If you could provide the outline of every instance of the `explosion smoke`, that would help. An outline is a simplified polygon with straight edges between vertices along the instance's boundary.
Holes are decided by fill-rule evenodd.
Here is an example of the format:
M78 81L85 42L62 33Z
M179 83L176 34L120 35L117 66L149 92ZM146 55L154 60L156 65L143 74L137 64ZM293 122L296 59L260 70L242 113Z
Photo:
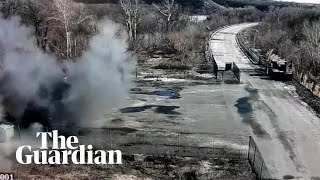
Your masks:
M73 62L63 64L67 69L67 73L63 72L61 66L53 56L44 53L35 45L33 36L30 28L21 25L19 18L14 17L7 20L0 18L0 58L1 62L0 91L4 111L10 114L15 124L23 124L27 125L34 121L47 125L55 124L62 126L66 125L97 126L97 124L92 124L93 121L101 120L103 115L119 105L127 97L130 88L131 72L133 67L130 55L127 51L126 37L113 22L107 21L99 25L100 33L90 40L90 49Z

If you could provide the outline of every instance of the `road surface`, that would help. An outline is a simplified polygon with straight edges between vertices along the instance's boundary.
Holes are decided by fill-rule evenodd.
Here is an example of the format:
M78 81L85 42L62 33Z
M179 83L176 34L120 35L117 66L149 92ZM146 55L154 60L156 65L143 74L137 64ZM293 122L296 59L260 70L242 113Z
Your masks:
M235 46L236 41L235 37L236 33L247 27L258 25L258 23L245 23L238 25L225 27L218 31L212 34L211 38L209 43L211 47L212 53L214 56L219 70L225 70L225 64L235 62L239 68L244 69L251 69L253 68L248 60L248 58L242 54L239 50L237 46Z
M243 97L239 93L239 107L242 120L251 126L251 132L258 144L268 166L272 174L277 178L283 178L288 175L293 176L297 179L316 179L320 177L320 120L312 110L303 102L299 98L292 87L281 82L270 80L264 80L257 76L251 75L246 71L241 74L241 85L234 88L242 92L241 87L247 91L248 95ZM240 50L236 41L236 34L244 28L252 26L257 24L240 24L224 28L213 34L210 41L211 49L220 68L222 70L225 62L235 62L240 69L251 69L256 68ZM247 111L240 111L244 106ZM230 89L230 84L225 87ZM226 99L229 94L225 94ZM237 119L240 117L233 117Z

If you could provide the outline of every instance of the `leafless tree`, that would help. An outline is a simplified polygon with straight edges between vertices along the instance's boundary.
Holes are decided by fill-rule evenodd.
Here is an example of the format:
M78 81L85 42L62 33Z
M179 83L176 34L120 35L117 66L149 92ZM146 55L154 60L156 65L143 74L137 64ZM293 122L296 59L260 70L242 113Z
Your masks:
M23 2L23 7L20 13L22 15L22 19L24 23L31 25L34 27L34 32L36 39L36 43L43 51L47 51L48 49L48 33L49 29L48 24L48 12L47 14L48 8L48 3L47 1L35 0L27 0Z
M320 22L315 22L311 23L309 22L305 22L303 25L303 33L309 42L314 46L319 47L320 45Z
M320 65L320 22L315 22L311 23L309 22L305 22L303 25L303 33L307 40L306 44L305 45L305 52L309 58L308 58L310 62L310 66L312 70L312 73L317 76L319 74L318 70Z
M61 54L66 58L70 58L72 55L72 34L73 28L74 28L80 25L86 21L93 18L93 16L92 16L82 12L84 12L83 6L81 4L77 4L75 3L71 0L52 0L52 4L53 10L51 15L48 20L55 21L56 23L55 27L62 29L64 33L65 41L65 53Z
M79 56L84 49L85 51L88 47L88 39L97 32L97 20L96 16L92 15L91 15L87 12L85 8L81 7L76 9L76 13L77 15L75 19L76 20L74 24L73 23L72 33L74 38L73 39L73 56Z
M167 29L169 32L171 29L171 24L174 16L177 12L178 8L178 6L175 2L175 0L166 0L161 6L154 4L152 5L165 17L166 21Z
M140 0L120 0L120 4L123 11L123 13L125 16L126 25L130 40L134 40L133 41L137 40L137 32L138 24L140 23L141 19L141 4Z
M17 13L19 11L19 7L20 8L22 3L21 0L0 0L0 12L2 13L4 18L6 18Z

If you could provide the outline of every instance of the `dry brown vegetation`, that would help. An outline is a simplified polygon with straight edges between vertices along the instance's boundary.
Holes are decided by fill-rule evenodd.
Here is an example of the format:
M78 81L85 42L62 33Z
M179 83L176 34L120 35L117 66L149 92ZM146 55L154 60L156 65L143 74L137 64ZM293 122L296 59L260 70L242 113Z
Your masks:
M320 12L318 8L311 9L299 8L286 8L280 9L272 9L266 16L262 24L255 28L259 31L251 31L251 42L256 35L256 46L261 49L263 54L265 54L269 51L272 50L283 58L294 64L296 74L304 73L315 79L320 79Z
M190 21L189 15L188 11L182 7L173 0L166 0L159 4L146 4L140 0L121 0L119 4L88 4L76 3L71 0L50 0L46 1L36 0L28 0L24 1L18 0L2 0L0 3L0 10L4 18L9 18L15 15L20 16L23 23L28 25L34 28L35 43L46 53L55 54L62 61L74 58L80 56L83 51L88 49L88 41L93 35L97 33L97 26L98 22L107 19L114 21L122 25L123 29L127 30L128 36L129 50L149 56L156 52L175 54L174 63L183 66L192 66L203 62L204 58L205 44L210 32L222 26L247 21L257 21L262 18L263 13L253 7L241 8L217 9L209 16L208 20L199 23Z
M136 180L141 179L141 180L164 179L179 179L183 180L194 179L233 179L246 180L255 179L255 175L251 172L249 164L246 160L232 159L223 158L219 159L211 158L182 158L163 156L143 156L138 155L134 156L126 156L125 163L124 165L64 165L55 166L41 165L35 165L21 166L17 169L15 169L16 175L18 179L25 179L36 180L40 179L55 180L66 180L79 179L83 180L90 179L101 179L124 180Z

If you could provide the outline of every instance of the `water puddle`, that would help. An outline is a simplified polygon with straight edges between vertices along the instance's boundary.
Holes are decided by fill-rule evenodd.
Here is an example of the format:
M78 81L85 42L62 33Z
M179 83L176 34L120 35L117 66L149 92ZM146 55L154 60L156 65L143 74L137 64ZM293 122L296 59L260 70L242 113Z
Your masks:
M179 94L180 90L175 90L169 89L167 90L155 91L150 93L150 95L155 95L165 97L169 97L171 99L180 99L181 97L180 92Z
M146 106L129 107L128 107L121 109L120 110L121 113L136 113L143 112L147 110L152 109L155 113L162 114L180 115L181 113L174 110L181 108L178 106L171 106L153 105L144 105Z
M264 128L260 125L254 117L253 112L253 105L252 103L258 100L258 90L250 87L246 87L245 89L248 93L249 91L249 96L243 97L238 99L236 104L234 105L238 110L238 112L242 118L242 122L251 126L253 133L259 137L263 137L268 136L268 134Z
M131 93L134 94L139 94L152 95L164 97L169 97L171 99L180 99L181 97L180 93L181 89L174 89L158 90L150 92L149 91L145 91L139 88L134 88L136 89L131 89Z

